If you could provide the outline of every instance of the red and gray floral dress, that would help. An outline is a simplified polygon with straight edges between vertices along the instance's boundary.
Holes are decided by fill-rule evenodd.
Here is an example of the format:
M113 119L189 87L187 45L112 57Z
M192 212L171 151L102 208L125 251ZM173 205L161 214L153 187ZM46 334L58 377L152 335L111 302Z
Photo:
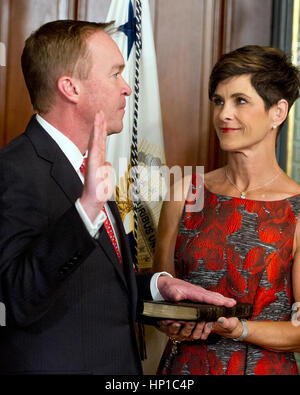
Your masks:
M286 321L291 319L291 308L293 301L291 282L292 250L296 223L300 210L300 195L277 201L264 202L218 195L210 192L204 186L204 200L203 209L198 212L187 212L185 206L176 243L175 258L176 275L180 278L213 291L219 292L240 302L253 303L253 315L250 319L254 321ZM298 374L293 352L272 352L246 342L237 342L211 334L207 341L186 342L181 344L177 355L172 354L172 344L168 343L159 367L158 374L233 375L231 374L248 375L273 374L271 375Z

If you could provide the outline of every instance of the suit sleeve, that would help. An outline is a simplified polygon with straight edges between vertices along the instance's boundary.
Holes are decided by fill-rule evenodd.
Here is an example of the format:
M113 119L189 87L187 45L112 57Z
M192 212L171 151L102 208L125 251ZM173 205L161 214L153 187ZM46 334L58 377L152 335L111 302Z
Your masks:
M152 297L150 287L150 282L153 275L153 273L138 273L137 272L136 277L138 292L138 300L144 299L145 300L152 300Z
M6 310L7 326L26 326L37 320L48 311L52 304L63 290L73 272L80 266L95 247L95 242L87 231L74 205L70 202L69 206L55 218L51 218L49 211L51 204L51 194L43 180L38 184L39 177L29 177L25 163L23 168L15 165L14 161L5 161L1 156L0 163L0 301L5 304Z

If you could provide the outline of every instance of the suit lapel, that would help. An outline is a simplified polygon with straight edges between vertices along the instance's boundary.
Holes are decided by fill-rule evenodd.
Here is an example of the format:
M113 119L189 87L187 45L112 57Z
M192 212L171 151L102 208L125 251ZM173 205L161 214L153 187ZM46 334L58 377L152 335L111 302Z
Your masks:
M79 177L71 164L67 159L63 153L59 150L53 164L52 171L51 175L73 204L79 197L80 197L82 193L83 185Z
M38 156L52 163L51 175L55 181L73 204L80 195L81 195L83 186L81 181L70 162L53 139L48 134L36 120L33 116L27 128L25 133L32 143Z

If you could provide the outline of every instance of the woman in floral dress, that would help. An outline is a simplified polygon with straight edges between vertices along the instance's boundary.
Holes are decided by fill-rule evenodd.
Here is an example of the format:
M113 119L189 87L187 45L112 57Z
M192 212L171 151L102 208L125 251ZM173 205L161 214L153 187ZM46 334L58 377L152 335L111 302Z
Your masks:
M246 46L223 56L212 71L209 88L209 96L213 106L213 122L222 149L228 153L228 164L203 176L195 174L187 181L190 186L189 195L181 201L164 202L161 214L155 257L155 270L166 270L185 280L233 298L240 303L247 302L253 304L253 314L246 322L233 318L222 318L213 323L192 323L179 325L165 321L160 324L172 337L165 350L158 370L158 374L249 374L298 374L293 352L300 352L300 328L296 301L300 303L300 186L282 171L277 162L275 153L276 139L292 105L299 95L300 78L298 70L280 50L256 46ZM203 196L203 207L195 212L189 209L193 199L198 199ZM296 311L291 321L291 315L293 306Z

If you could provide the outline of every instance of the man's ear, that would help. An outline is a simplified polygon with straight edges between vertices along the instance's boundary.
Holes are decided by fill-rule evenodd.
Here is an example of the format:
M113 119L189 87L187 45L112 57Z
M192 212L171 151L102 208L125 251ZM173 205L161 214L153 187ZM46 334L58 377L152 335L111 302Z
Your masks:
M281 99L271 108L272 114L272 119L274 126L278 127L286 120L288 113L288 103L285 99Z
M79 99L80 88L77 80L71 77L67 76L64 76L60 77L57 83L57 85L58 89L63 96L68 100L74 103L77 103Z

